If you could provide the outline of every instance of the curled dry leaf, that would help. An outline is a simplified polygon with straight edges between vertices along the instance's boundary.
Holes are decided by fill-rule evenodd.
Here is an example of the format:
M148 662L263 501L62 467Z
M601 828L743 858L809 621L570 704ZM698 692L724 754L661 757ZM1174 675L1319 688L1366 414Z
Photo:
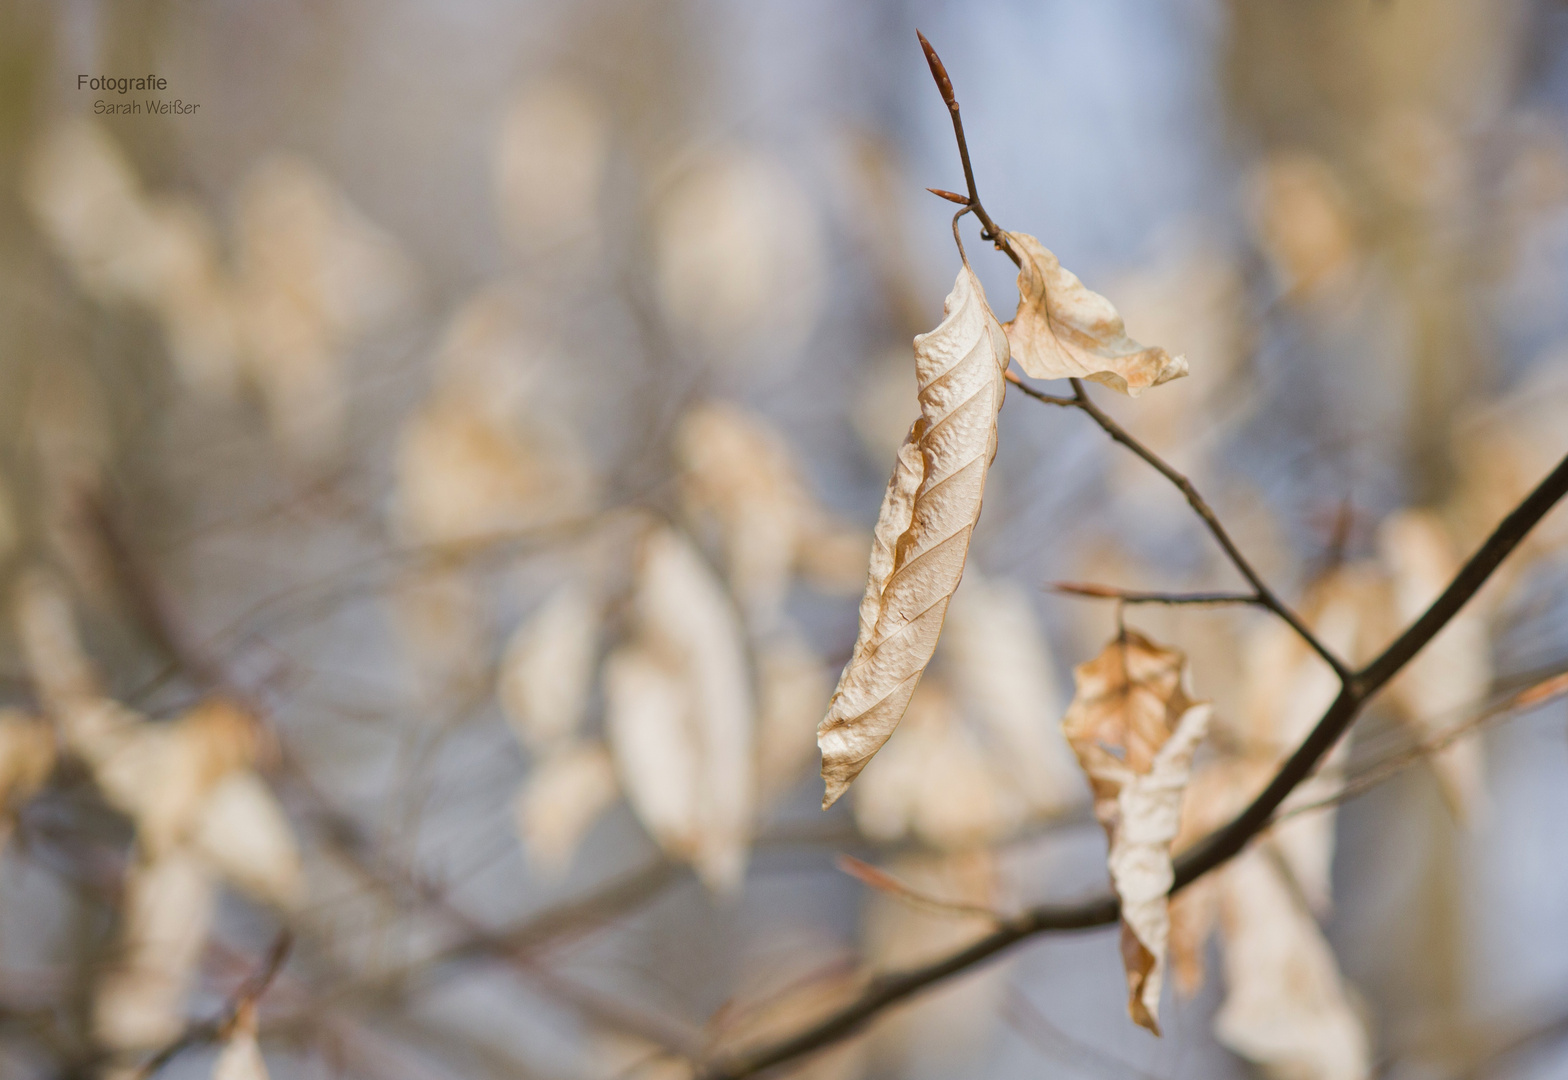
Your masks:
M1108 860L1113 886L1121 901L1123 957L1129 983L1129 1012L1135 1022L1159 1034L1157 1015L1169 929L1167 895L1174 880L1170 849L1178 831L1181 804L1194 754L1207 729L1211 709L1206 703L1193 703L1186 687L1185 658L1180 652L1157 645L1133 631L1124 631L1093 660L1076 667L1077 693L1063 721L1063 729L1092 785L1096 815L1106 829L1110 845Z
M1003 400L1008 349L1006 337L987 305L980 282L965 264L944 304L945 317L936 329L915 338L916 374L922 413L901 448L876 524L857 641L818 733L825 787L824 806L832 805L896 728L934 651L950 599L962 576L972 531L979 516L987 471L996 449L997 417Z
M612 752L630 802L652 835L670 854L689 860L709 887L724 892L738 887L743 874L755 794L753 747L754 705L740 622L726 592L690 541L668 527L657 526L646 535L638 559L634 640L612 655L606 666L606 725Z
M184 1001L212 919L214 890L207 870L200 859L188 852L172 852L164 857L133 866L127 878L121 928L112 963L104 970L93 992L93 1029L98 1041L112 1049L144 1048L163 1044L178 1036L184 1026Z
M497 697L520 743L534 750L573 736L580 727L588 701L598 643L600 613L593 599L579 586L569 581L555 590L532 617L515 631L504 650L500 665Z
M1019 305L1014 319L1005 326L1013 356L1028 375L1039 379L1084 378L1096 381L1130 396L1188 373L1187 360L1158 347L1144 347L1127 336L1121 315L1106 298L1084 287L1076 276L1062 267L1058 259L1032 235L1006 232L1006 241L1019 257Z
M548 876L564 875L583 836L602 813L614 803L620 793L611 756L603 744L598 741L555 747L535 765L514 804L517 829L531 863Z
M1487 625L1474 606L1460 611L1393 681L1388 692L1398 711L1423 742L1441 736L1444 725L1456 721L1486 697L1493 676ZM1414 621L1440 593L1462 564L1442 520L1429 511L1409 510L1394 515L1383 523L1379 535L1382 560L1390 573L1395 611L1402 622ZM1473 737L1456 740L1428 757L1450 808L1460 821L1473 821L1485 806L1484 765L1481 739Z
M1215 1033L1222 1043L1258 1065L1274 1080L1363 1080L1373 1074L1368 1034L1351 1002L1336 961L1312 914L1303 907L1278 865L1264 849L1245 852L1221 871L1221 923L1227 990L1225 1000L1215 1018Z

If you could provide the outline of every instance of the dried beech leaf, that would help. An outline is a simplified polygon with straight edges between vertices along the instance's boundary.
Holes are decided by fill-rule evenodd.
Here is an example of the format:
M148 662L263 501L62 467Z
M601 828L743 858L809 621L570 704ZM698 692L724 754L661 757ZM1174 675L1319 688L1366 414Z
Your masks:
M468 543L550 524L581 511L590 502L590 479L585 468L562 446L547 438L535 438L497 419L466 393L439 393L416 414L403 431L397 455L398 528L416 542L443 544Z
M1363 1023L1350 1002L1336 961L1313 916L1301 906L1291 887L1267 852L1255 850L1241 854L1221 871L1221 921L1227 990L1225 1000L1215 1018L1215 1034L1224 1045L1261 1067L1274 1080L1364 1080L1373 1073L1369 1040Z
M782 437L760 418L730 404L706 403L689 410L680 421L676 440L684 502L694 518L714 520L720 528L729 580L754 624L771 628L781 609L806 522L813 508Z
M936 329L915 338L916 375L922 412L901 449L876 525L857 642L818 733L825 784L824 808L833 804L892 733L935 649L948 603L961 578L972 531L980 512L987 470L996 450L997 416L1004 396L1008 341L986 303L980 282L965 264L944 304L945 317Z
M740 622L727 594L691 542L671 529L658 526L645 537L638 561L634 643L613 654L606 669L606 726L615 760L630 802L651 833L670 854L690 860L706 884L718 891L734 890L743 876L755 796L753 746L755 711Z
M1443 727L1472 710L1489 692L1493 677L1488 630L1483 617L1473 606L1460 611L1391 683L1388 695L1421 741L1441 736ZM1412 622L1438 596L1462 564L1443 522L1431 512L1411 510L1395 514L1383 523L1379 536L1382 558L1391 575L1395 611L1403 622ZM1478 737L1457 740L1429 757L1447 803L1459 821L1474 821L1485 805L1483 745Z
M213 787L199 813L193 840L197 852L228 882L262 900L285 910L295 906L304 896L304 878L298 846L288 820L269 788L256 773L246 769L230 772Z
M1109 869L1122 909L1122 952L1129 985L1129 1012L1135 1022L1158 1035L1157 1015L1168 935L1167 895L1173 882L1171 847L1178 832L1181 804L1193 756L1206 731L1211 711L1207 703L1193 703L1185 686L1185 658L1180 652L1158 646L1135 632L1126 630L1093 660L1076 667L1077 693L1063 721L1063 729L1092 784L1096 814L1109 835Z
M600 614L594 601L577 585L569 582L554 591L531 618L514 632L503 653L498 680L498 696L503 710L521 744L529 748L539 748L574 735L581 725L589 696L598 642Z
M613 762L606 747L597 741L554 748L534 767L518 795L514 806L517 828L531 863L547 875L558 877L566 872L583 836L606 809L621 795Z
M210 1080L270 1080L254 1031L241 1029L236 1031L225 1043L214 1064Z
M112 1050L161 1046L179 1035L185 1027L184 1002L213 915L213 889L208 873L201 860L191 853L175 852L151 862L134 866L127 877L122 922L113 962L102 972L93 994L93 1026L96 1039Z
M1035 237L1020 233L1006 233L1007 242L1022 260L1017 281L1021 299L1014 319L1005 326L1013 356L1028 375L1038 379L1083 378L1094 380L1130 396L1188 373L1187 360L1158 347L1145 347L1127 337L1122 318L1108 299L1084 287Z

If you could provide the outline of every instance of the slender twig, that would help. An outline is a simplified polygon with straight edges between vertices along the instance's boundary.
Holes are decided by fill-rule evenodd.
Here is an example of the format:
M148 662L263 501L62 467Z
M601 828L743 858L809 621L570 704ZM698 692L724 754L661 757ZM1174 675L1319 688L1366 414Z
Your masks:
M1276 595L1239 549L1215 513L1189 479L1126 430L1093 402L1080 379L1071 379L1076 407L1088 415L1115 441L1129 449L1177 487L1203 522L1235 568L1255 591L1259 603L1284 621L1332 668L1343 684L1347 684L1352 674L1350 667L1321 641L1295 612Z
M966 182L968 209L972 210L982 225L982 238L992 242L1018 264L1020 258L1007 242L1005 232L996 225L983 206L978 195L958 102L944 64L922 32L916 31L932 74L951 116ZM936 192L941 197L951 199L952 193Z
M1568 461L1566 457L1493 532L1455 577L1439 598L1376 659L1349 678L1315 727L1254 802L1229 823L1209 835L1175 859L1173 893L1237 855L1251 839L1269 825L1283 800L1312 772L1372 696L1414 657L1481 587L1495 568L1568 492ZM1037 934L1089 929L1114 924L1120 916L1119 902L1113 894L1105 893L1077 903L1040 905L1022 912L986 936L957 951L921 966L872 978L861 996L813 1025L775 1043L710 1063L698 1074L705 1080L739 1080L817 1051L853 1033L884 1010Z
M1420 761L1440 753L1456 743L1509 716L1539 706L1568 694L1568 670L1531 685L1433 737L1376 761L1348 778L1342 787L1332 794L1309 803L1296 805L1274 817L1277 822L1343 803L1379 785L1390 777Z
M1262 606L1262 600L1254 593L1230 592L1168 592L1129 590L1114 586L1092 583L1055 582L1048 585L1052 592L1092 599L1114 600L1126 604L1187 605L1247 605Z
M212 1020L190 1026L178 1037L159 1050L133 1074L133 1080L148 1080L182 1052L200 1045L226 1038L242 1014L253 1008L275 979L288 956L292 946L292 935L285 929L277 937L259 966L230 997L223 1011Z

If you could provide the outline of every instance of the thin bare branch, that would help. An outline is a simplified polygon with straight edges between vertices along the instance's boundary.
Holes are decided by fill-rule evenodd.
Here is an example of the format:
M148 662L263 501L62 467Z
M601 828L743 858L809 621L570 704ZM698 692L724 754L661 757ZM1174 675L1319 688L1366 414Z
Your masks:
M967 203L982 225L982 238L991 241L1018 265L1019 257L1006 242L1005 234L990 217L979 199L958 102L944 64L926 37L917 29L917 34L932 74L951 116L967 188ZM950 193L936 192L946 198L950 197Z
M995 910L984 906L947 900L924 893L891 874L848 854L839 854L835 861L838 869L876 890L886 894L912 907L929 913L961 918L980 918L999 925L1006 922L1006 917Z
M1352 670L1310 630L1296 613L1276 595L1239 549L1213 510L1202 497L1190 480L1131 434L1093 402L1081 379L1071 379L1077 407L1088 415L1115 441L1129 449L1177 487L1206 526L1235 568L1256 592L1259 603L1287 623L1334 671L1343 683L1348 684Z
M1113 586L1094 583L1054 582L1047 587L1052 591L1060 594L1093 599L1113 600L1126 604L1189 605L1244 605L1263 606L1261 599L1254 593L1230 592L1167 592L1128 590Z

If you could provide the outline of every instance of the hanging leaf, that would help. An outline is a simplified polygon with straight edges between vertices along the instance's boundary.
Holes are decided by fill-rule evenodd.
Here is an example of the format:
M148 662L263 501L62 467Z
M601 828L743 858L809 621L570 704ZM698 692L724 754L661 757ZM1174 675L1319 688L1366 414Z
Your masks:
M734 890L743 876L755 795L753 747L755 711L740 622L727 594L694 546L674 529L655 527L644 540L638 563L634 642L611 657L606 670L606 726L615 760L630 802L652 834L671 854L691 861L706 884L718 891Z
M1018 280L1020 300L1014 319L1005 326L1013 356L1028 375L1038 379L1083 378L1099 382L1131 397L1146 389L1188 374L1187 360L1158 347L1144 347L1127 336L1122 318L1108 299L1084 287L1077 277L1062 267L1058 259L1034 237L1024 233L1006 233L1007 242L1020 258Z
M818 733L825 787L824 808L835 802L895 729L935 649L948 603L962 575L972 532L980 512L987 470L996 450L997 418L1004 396L1008 341L986 303L980 283L966 263L944 305L945 317L935 330L915 338L916 375L922 412L901 449L877 522L857 641Z
M1109 869L1122 912L1122 952L1129 985L1129 1012L1135 1022L1159 1035L1157 1015L1169 928L1167 896L1174 880L1170 849L1178 831L1181 803L1193 756L1206 731L1211 711L1206 703L1193 703L1185 685L1185 657L1178 651L1161 647L1132 631L1124 631L1093 660L1076 667L1077 693L1063 721L1063 729L1089 778L1094 794L1096 815L1109 835Z

